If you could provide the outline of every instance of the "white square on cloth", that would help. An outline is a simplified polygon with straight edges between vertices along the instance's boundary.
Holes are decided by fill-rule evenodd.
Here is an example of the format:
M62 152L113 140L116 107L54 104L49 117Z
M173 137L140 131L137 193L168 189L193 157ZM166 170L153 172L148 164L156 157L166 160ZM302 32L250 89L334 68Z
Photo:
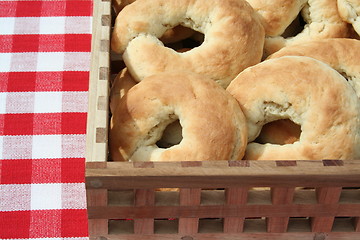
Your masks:
M83 183L63 183L62 186L62 198L63 196L62 207L64 209L85 209L86 207L86 195L85 184Z
M4 159L3 156L3 148L4 150L3 141L3 137L0 137L0 159Z
M66 17L59 16L61 17L41 17L40 20L40 29L39 33L42 34L64 34L65 30L65 21Z
M10 35L14 34L14 32L15 18L11 17L1 17L0 20L0 35Z
M61 209L62 206L61 185L60 183L54 183L52 184L31 184L31 210L38 210L57 209Z
M88 94L87 92L63 92L62 99L62 111L65 112L87 112Z
M87 52L65 52L64 61L63 67L65 71L89 71L89 63L91 60L91 53Z
M32 113L34 109L34 93L32 92L8 92L6 95L6 106L5 113Z
M38 158L62 158L62 139L61 135L35 135L33 136L32 149L32 157L33 159Z
M66 16L65 27L65 32L68 33L73 34L71 33L84 34L88 34L92 32L92 17L85 17L77 16L71 17L73 16L68 16L67 18Z
M0 185L0 211L13 211L30 210L30 201L31 189L29 184L2 184L4 185Z
M6 112L6 101L7 93L5 92L0 92L0 114L5 114Z
M36 71L37 63L37 57L38 53L34 52L30 52L26 53L12 53L11 62L10 71L17 72L23 72L32 71Z
M39 32L39 24L40 18L36 17L16 17L15 19L14 30L14 34L38 34Z
M35 92L34 107L34 113L55 113L62 112L62 104L63 106L62 99L62 92Z
M2 147L0 150L2 159L30 159L32 155L32 140L33 136L29 135L24 135L20 136L0 136L0 142L2 143Z
M12 54L10 53L0 53L0 72L9 72L11 67L11 58ZM0 26L1 26L1 22L0 21ZM1 27L0 28L1 30Z
M64 59L65 55L64 52L40 52L38 53L37 54L37 64L36 69L33 70L35 71L63 71L64 69Z
M65 134L67 135L62 135L62 157L65 158L81 158L85 157L86 153L86 135L84 134Z

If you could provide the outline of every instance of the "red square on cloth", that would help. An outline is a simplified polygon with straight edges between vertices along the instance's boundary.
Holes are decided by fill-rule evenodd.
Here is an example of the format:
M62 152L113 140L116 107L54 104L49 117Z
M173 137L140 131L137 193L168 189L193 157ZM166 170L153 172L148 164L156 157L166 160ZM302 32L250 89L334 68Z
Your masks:
M61 162L61 167L62 171L61 178L61 182L66 183L77 183L84 182L85 180L85 158L63 158Z
M4 135L4 122L5 114L0 114L0 135Z
M86 125L87 113L62 113L62 118L61 116L62 122L62 133L65 134L85 134L86 132Z
M34 114L30 113L25 113L23 114L5 114L4 117L4 127L3 134L6 135L32 135L33 133L33 124Z
M88 16L92 15L92 2L90 1L67 1L66 4L66 16Z
M33 134L37 135L46 134L61 134L62 118L61 119L62 115L61 113L39 113L34 115L34 119Z
M37 72L36 75L36 84L35 91L40 91L38 92L45 91L59 91L62 89L63 79L63 72Z
M42 9L42 1L19 1L16 7L16 17L34 17L38 16Z
M27 184L31 183L32 173L32 160L30 159L18 159L14 160L6 160L0 161L1 162L1 166L0 183L3 184Z
M64 51L67 52L90 52L91 50L91 35L89 34L68 34L66 35L65 36L64 47Z
M65 36L62 34L41 34L43 35L38 35L39 37L39 42L38 51L41 52L60 52L64 51L65 45Z
M61 211L62 217L61 231L62 230L61 236L65 238L66 237L71 237L76 236L83 237L88 236L87 210L85 209L64 209Z
M7 86L7 91L10 92L17 92L30 91L34 91L35 89L35 85L37 76L36 72L10 72L8 73Z
M10 73L6 72L1 72L0 75L0 92L6 92L8 87L8 81Z
M61 182L62 174L62 159L33 159L32 162L32 178L31 182L34 183L59 183Z
M63 73L62 91L88 91L88 86L89 72L81 71L67 71Z
M31 212L31 220L30 222L31 226L29 236L31 238L41 238L48 237L46 238L57 237L61 237L61 228L60 230L61 222L61 215L62 217L61 211L63 210L34 210L32 211Z
M29 238L30 218L31 218L30 213L30 211L7 211L3 212L0 212L0 225L1 223L0 239L12 239L19 238L23 239L25 238Z
M39 41L40 35L36 34L26 34L24 35L13 35L12 42L12 52L37 52L39 47Z

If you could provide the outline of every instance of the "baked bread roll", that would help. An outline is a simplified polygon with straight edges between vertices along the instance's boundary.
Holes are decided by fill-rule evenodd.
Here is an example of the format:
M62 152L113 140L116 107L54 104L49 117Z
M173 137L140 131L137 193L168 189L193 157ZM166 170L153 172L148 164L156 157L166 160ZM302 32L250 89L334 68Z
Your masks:
M315 40L304 43L286 47L268 57L268 59L278 58L284 56L306 56L314 58L323 62L329 65L343 75L347 79L349 83L354 89L358 97L360 98L360 66L358 60L360 53L360 41L355 39L337 38L329 39Z
M117 14L125 7L130 4L136 1L137 0L112 0L112 5L115 12Z
M264 34L264 29L255 11L245 0L229 0L220 2L216 0L185 0L181 1L171 0L137 0L120 12L116 19L111 42L112 49L116 52L123 54L124 61L134 79L140 81L148 76L166 71L189 71L201 74L219 83L222 87L226 87L233 78L244 69L260 62L263 54ZM179 25L187 27L204 34L204 42L198 47L184 53L180 53L164 46L158 38L167 30Z
M120 100L131 88L137 84L127 70L125 67L115 78L111 87L110 92L110 109L111 113L115 113L115 110L118 105ZM174 145L179 144L182 138L182 129L179 121L174 121L166 127L163 133L162 137L157 143L158 146L163 147L169 147Z
M119 104L111 118L110 139L109 143L111 156L114 161L189 161L212 160L240 160L244 154L247 142L247 131L244 116L236 100L226 91L213 81L200 75L188 72L169 72L150 76L133 87L120 99ZM166 148L157 146L157 142L161 139L164 129L177 119L181 125L183 138L179 144Z
M360 35L360 1L358 0L337 0L337 4L340 17L346 22L347 22L352 25L357 34Z
M259 15L262 23L264 27L266 36L279 36L283 34L288 26L296 19L300 11L304 7L308 0L274 0L270 1L266 0L247 0L249 3Z
M112 85L110 89L110 100L109 98L110 112L114 113L119 101L125 94L125 93L129 91L129 89L136 85L137 83L128 72L127 68L125 68L118 73L113 81Z
M360 103L353 89L341 75L329 66L322 62L309 57L295 56L287 56L268 60L247 69L240 73L226 90L237 99L247 120L248 134L248 144L244 159L261 160L283 160L287 159L296 160L343 159L355 159L360 157L359 139L360 127L360 120L359 115ZM299 140L291 144L280 145L276 144L262 144L253 142L258 136L263 125L280 119L288 119L301 126L301 132Z
M340 17L337 7L336 1L332 0L277 0L273 1L257 0L248 0L251 5L256 9L261 18L265 28L266 36L264 48L265 56L267 56L286 46L301 43L309 40L333 38L340 38L349 37L350 31L348 24ZM298 16L300 13L304 21L304 26L293 36L283 36L284 33L291 24Z

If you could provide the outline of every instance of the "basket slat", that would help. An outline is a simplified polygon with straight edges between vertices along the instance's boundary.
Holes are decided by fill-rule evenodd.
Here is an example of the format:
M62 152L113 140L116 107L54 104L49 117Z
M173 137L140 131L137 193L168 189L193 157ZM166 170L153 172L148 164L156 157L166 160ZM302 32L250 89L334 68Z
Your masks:
M295 188L286 188L278 187L276 188L272 188L271 190L272 204L276 205L287 204L291 204L293 200L294 192ZM270 232L286 232L288 227L289 217L270 217L268 218L267 219L267 231Z
M108 204L107 190L105 189L91 189L87 190L87 203L88 207L95 207L97 206L106 207ZM107 217L102 219L90 219L88 220L89 228L89 232L90 236L95 235L107 235L108 233L108 221Z
M199 188L181 188L180 191L180 206L198 206L200 205L201 197L201 189ZM184 234L193 234L198 232L199 224L199 218L188 218L182 217L180 218L179 219L179 225L178 229L179 233Z
M318 203L325 204L335 204L339 201L342 188L340 187L324 187L316 189L317 199ZM333 226L334 218L335 217L316 217L311 219L311 223L312 231L317 232L330 232Z
M155 202L155 193L153 189L136 189L135 192L135 206L154 206ZM134 219L134 233L137 234L153 234L154 232L154 219L152 218L144 218L140 219Z
M227 188L226 191L226 204L229 205L243 205L247 203L248 193L248 189L249 188L246 187L242 188ZM225 216L223 226L225 234L226 233L232 233L243 232L245 218L243 217L226 217Z

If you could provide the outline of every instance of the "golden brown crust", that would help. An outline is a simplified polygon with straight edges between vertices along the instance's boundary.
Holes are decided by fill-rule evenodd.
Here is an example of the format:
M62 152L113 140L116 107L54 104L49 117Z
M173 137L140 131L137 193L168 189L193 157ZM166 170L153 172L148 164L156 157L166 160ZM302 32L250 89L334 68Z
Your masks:
M300 43L305 41L318 39L337 38L349 37L350 33L349 25L343 21L339 14L336 1L332 0L279 0L275 1L255 0L250 0L251 5L256 5L259 9L258 13L261 16L264 23L265 29L268 28L264 48L266 56L273 53L286 46ZM305 26L295 36L287 37L283 37L282 35L284 31L299 14L301 14L305 22Z
M233 78L246 67L259 63L263 54L264 30L256 13L245 0L234 0L222 1L220 5L218 0L185 0L180 2L173 0L138 0L121 11L116 20L111 43L113 51L123 54L123 58L130 72L136 80L140 81L147 76L161 72L177 70L182 71L192 71L207 76L217 82L225 88ZM158 39L166 30L178 25L182 25L204 34L205 38L201 45L185 53L178 53L169 48L164 47Z
M115 12L117 14L125 7L130 4L136 1L137 0L112 0L112 5Z
M337 4L340 17L345 21L351 24L358 35L360 35L360 1L358 0L337 0Z
M327 65L313 58L298 56L286 56L265 61L240 73L227 89L239 102L247 120L248 128L248 139L249 143L246 152L245 159L293 159L298 160L315 159L355 159L360 157L359 140L360 125L359 112L360 107L358 99L353 89L340 74ZM259 134L263 125L274 120L287 118L301 126L300 140L292 144L279 145L269 144L259 144L253 142Z
M298 15L300 10L303 8L307 1L308 0L270 0L272 1L264 0L247 0L249 3L259 15L265 30L266 36L277 36L281 35L292 22Z
M360 98L360 67L358 59L360 55L360 40L341 38L335 38L333 39L329 39L315 40L291 46L286 47L273 54L268 57L268 59L278 58L284 56L306 56L314 58L323 62L329 65L340 73L348 80L350 84L354 89L358 97Z
M173 72L155 75L148 77L129 90L121 100L111 120L110 138L109 145L112 158L116 161L122 160L141 161L187 161L210 160L240 160L244 153L247 141L246 125L244 117L236 100L227 92L211 80L192 73L183 73ZM178 118L182 127L183 138L180 144L167 148L158 148L155 143L160 139L164 128Z
M126 67L123 70L118 73L113 82L110 91L110 109L111 113L113 113L121 97L122 98L125 94L125 93L129 91L129 89L136 85L137 83L132 77Z

